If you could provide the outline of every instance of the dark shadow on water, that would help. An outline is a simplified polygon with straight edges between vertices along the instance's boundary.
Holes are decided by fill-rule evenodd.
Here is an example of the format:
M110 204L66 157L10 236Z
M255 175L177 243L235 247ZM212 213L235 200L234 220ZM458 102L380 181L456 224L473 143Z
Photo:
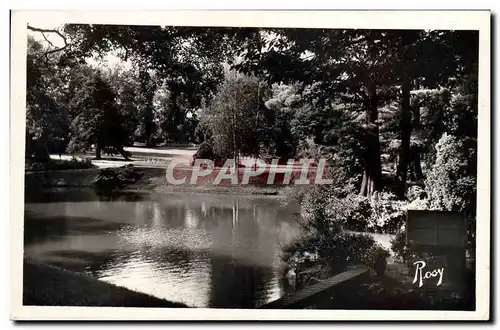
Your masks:
M229 257L221 256L211 257L212 271L210 307L214 308L255 308L267 302L266 298L269 293L269 283L273 277L272 271L268 268L260 267L253 265L252 266L241 264Z
M94 252L70 250L59 251L51 252L50 256L51 258L49 263L54 266L84 274L98 279L101 271L107 268L108 265L112 265L116 256L108 251Z
M147 193L143 193L128 191L121 191L101 193L92 189L75 189L62 188L58 189L34 190L32 191L26 190L25 195L25 203L48 203L69 202L73 202L104 201L141 201L148 200L151 196Z
M39 217L35 214L31 212L25 212L24 229L24 244L31 244L44 241L60 239L70 234L75 235L93 234L107 232L111 232L119 230L123 225L122 223L108 222L93 218L87 217L75 217L59 216L47 218Z

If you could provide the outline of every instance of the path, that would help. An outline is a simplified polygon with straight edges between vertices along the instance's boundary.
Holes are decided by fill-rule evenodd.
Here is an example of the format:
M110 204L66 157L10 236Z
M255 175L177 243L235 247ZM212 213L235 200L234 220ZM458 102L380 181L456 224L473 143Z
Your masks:
M129 161L125 160L119 156L113 157L115 156L105 157L100 160L92 159L96 156L93 154L63 155L51 155L51 159L58 160L70 160L73 158L80 159L91 159L92 164L100 168L118 167L130 164L140 167L152 167L163 168L168 163L174 159L180 158L191 159L196 150L192 148L166 147L151 148L141 147L125 147L124 149L132 154Z

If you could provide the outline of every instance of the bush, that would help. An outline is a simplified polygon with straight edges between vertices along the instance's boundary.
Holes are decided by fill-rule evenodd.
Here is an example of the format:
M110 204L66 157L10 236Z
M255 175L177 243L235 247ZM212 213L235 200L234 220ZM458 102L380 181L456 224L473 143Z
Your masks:
M354 231L363 231L385 233L394 233L402 227L405 221L406 202L397 200L393 194L385 193L380 193L370 198L354 193L341 197L332 196L330 197L323 197L324 201L327 205L327 216L336 218L341 225L343 229Z
M395 233L402 228L405 222L405 212L409 204L405 201L401 201L396 199L395 195L383 192L377 194L371 198L368 198L355 193L348 194L344 196L337 190L335 186L316 186L304 193L303 190L298 196L302 202L301 205L301 215L306 227L319 227L318 230L322 230L327 226L331 226L334 222L339 229L362 232Z
M279 190L279 195L283 197L284 197L283 203L284 205L288 205L293 203L297 203L300 205L311 188L309 185L287 185Z
M336 197L329 197L327 187L316 186L304 195L301 205L301 224L308 232L331 233L338 233L341 231L344 217L343 207L338 203L334 203Z
M392 193L380 192L382 193L375 194L370 201L371 215L369 219L368 228L371 231L387 233L396 233L404 225L407 206L407 202L405 201L397 200L396 196Z
M394 257L395 261L402 263L403 263L407 260L409 256L409 252L407 247L406 244L406 235L405 231L401 230L397 232L397 233L393 239L391 239L391 249L394 253Z
M476 146L475 142L464 138L460 138L444 133L436 145L436 158L435 163L431 168L425 182L429 203L430 209L452 211L464 211L467 218L468 224L467 250L471 256L475 256L475 239L476 207L477 171Z
M345 198L332 200L329 202L332 204L340 204L343 210L342 219L343 228L347 230L356 231L369 231L371 227L369 221L372 216L372 210L369 199L365 197L358 194L348 194Z
M391 249L394 253L394 257L396 262L407 264L410 268L416 260L432 260L436 257L433 253L421 251L415 247L415 243L411 241L406 244L406 234L404 230L400 230L391 241Z
M341 232L339 233L330 233L319 233L306 235L298 239L284 249L284 255L283 260L292 267L302 268L314 262L319 262L328 268L332 274L338 273L343 271L350 265L363 263L366 259L366 254L375 244L374 239L368 235Z
M436 160L425 180L426 189L432 209L446 210L451 211L465 211L471 213L475 212L476 173L471 173L471 168L475 168L475 160L473 148L466 148L466 142L445 133L441 138L436 145Z
M92 163L90 159L79 160L75 158L70 159L72 160L51 160L47 162L39 162L27 163L25 167L25 171L49 171L64 170L87 169L95 167Z
M382 264L384 270L387 263L386 259L390 257L390 252L378 244L374 244L368 248L363 257L363 263L369 267L377 271Z
M193 163L194 165L194 160L199 159L208 159L214 161L214 165L219 167L224 165L225 159L225 158L217 154L214 150L213 145L211 140L209 140L202 142L199 146L196 152L193 156Z
M125 166L116 168L105 168L100 170L97 177L94 182L94 186L96 189L106 191L124 188L127 185L135 183L142 177L144 173L140 172L130 164Z
M366 235L344 232L343 228L349 216L349 210L340 198L329 196L327 187L313 187L304 197L301 207L301 224L304 230L305 234L284 249L284 259L291 267L303 265L313 262L319 262L324 265L333 273L341 272L349 265L363 262L365 254L375 243L373 237Z

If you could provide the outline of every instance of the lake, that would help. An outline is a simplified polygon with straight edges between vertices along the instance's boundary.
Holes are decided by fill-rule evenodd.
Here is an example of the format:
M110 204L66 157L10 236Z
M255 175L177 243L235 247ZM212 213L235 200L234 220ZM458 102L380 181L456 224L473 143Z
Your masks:
M92 190L63 190L42 191L26 196L25 207L24 256L37 261L57 266L130 289L194 307L229 308L254 308L279 298L284 294L280 260L282 248L299 234L299 227L295 219L298 206L282 206L279 198L200 194L122 194L114 196L98 196Z

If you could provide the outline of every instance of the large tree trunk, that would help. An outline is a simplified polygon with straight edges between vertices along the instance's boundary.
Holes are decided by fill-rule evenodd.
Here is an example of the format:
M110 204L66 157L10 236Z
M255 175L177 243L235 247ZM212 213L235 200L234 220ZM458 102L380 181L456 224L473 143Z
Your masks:
M146 146L150 147L155 145L152 143L153 129L153 109L152 105L147 105L149 106L146 106L143 120L144 120L144 130L145 135L144 137L146 142Z
M413 162L414 169L415 181L419 181L424 179L423 171L422 170L421 163L420 150L417 150L414 157Z
M167 125L168 129L166 133L168 139L174 142L179 142L179 136L178 125L180 121L180 111L179 107L177 103L177 90L174 86L170 88L169 103L169 112L167 121L168 121Z
M415 181L419 181L425 178L424 177L421 165L421 147L415 147L411 149L411 167L412 179ZM413 131L419 132L420 128L420 107L416 106L412 106L412 121Z
M415 147L410 149L410 153L411 153L409 169L410 169L410 180L415 181L419 181L423 179L424 178L422 169L421 164L420 148Z
M145 142L147 146L153 146L152 141L152 137L154 132L153 113L153 106L154 90L156 89L155 84L152 79L148 72L147 68L141 66L141 71L139 75L140 83L141 100L144 106L141 119L143 122L143 130L141 133L141 137Z
M363 180L361 185L360 194L366 196L370 196L380 189L381 170L380 151L379 129L377 121L378 117L378 98L376 90L376 85L372 78L367 87L368 93L368 97L366 101L366 119L367 119L365 135L365 152L363 164L364 168Z
M37 162L41 162L45 163L50 161L50 154L48 150L47 145L46 138L42 137L41 139L36 140L32 140L33 152L33 160Z
M97 142L96 145L96 159L99 160L101 159L101 146L99 142Z
M408 166L410 162L410 142L412 126L411 123L410 95L411 87L409 80L405 78L402 85L401 108L400 130L401 138L401 143L399 151L399 162L396 176L398 185L397 188L397 194L400 199L404 198L406 191L406 186L408 170Z

